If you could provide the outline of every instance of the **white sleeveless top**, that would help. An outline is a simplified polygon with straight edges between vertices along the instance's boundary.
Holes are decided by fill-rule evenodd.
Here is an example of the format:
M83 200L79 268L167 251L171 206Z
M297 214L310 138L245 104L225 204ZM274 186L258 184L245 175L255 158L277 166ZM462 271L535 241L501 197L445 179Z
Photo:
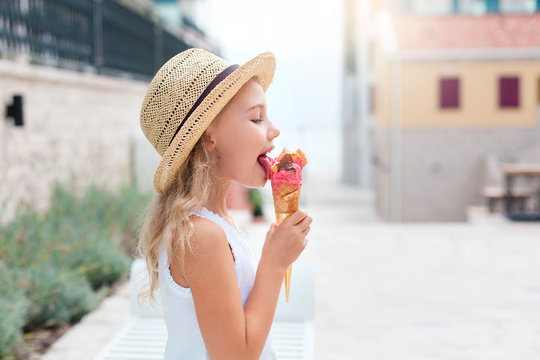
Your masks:
M164 269L159 273L159 285L165 320L168 332L168 336L164 360L174 360L185 359L189 360L210 359L205 346L198 324L191 289L183 287L174 281L167 263L167 252L162 250L159 262L159 267ZM233 253L235 261L235 268L242 301L244 307L251 292L255 278L256 266L253 255L245 240L246 235L238 230L223 218L204 207L202 207L191 214L212 221L223 229ZM271 347L271 340L269 335L262 352L260 359L265 360L277 359Z

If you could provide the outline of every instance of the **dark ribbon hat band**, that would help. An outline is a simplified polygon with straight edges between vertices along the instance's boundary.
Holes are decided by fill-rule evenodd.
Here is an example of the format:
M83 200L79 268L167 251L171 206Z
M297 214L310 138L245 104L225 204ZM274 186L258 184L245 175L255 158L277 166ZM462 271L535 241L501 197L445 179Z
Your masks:
M169 146L172 142L172 141L176 136L180 129L181 129L185 122L190 116L193 112L213 89L229 75L240 66L236 64L233 64L224 70L217 76L213 80L207 87L200 96L197 100L184 118L171 139Z

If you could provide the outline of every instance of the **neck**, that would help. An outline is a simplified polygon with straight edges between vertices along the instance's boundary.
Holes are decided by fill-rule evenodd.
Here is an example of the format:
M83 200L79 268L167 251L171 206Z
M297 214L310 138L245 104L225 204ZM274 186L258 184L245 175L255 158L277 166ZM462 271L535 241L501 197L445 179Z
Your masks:
M216 183L213 194L209 201L205 206L211 211L221 216L227 216L227 212L226 201L227 194L231 185L231 181L226 181L221 183Z

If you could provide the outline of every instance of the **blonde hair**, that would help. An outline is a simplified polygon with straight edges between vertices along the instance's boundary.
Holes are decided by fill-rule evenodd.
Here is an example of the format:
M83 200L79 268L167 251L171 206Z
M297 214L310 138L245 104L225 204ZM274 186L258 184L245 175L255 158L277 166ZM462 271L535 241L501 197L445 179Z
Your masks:
M154 294L158 287L159 259L161 247L166 251L169 264L175 256L182 263L183 257L187 249L191 251L191 238L193 234L193 227L189 217L192 210L207 204L212 195L213 182L210 164L210 158L202 136L196 144L177 174L176 181L168 191L155 197L147 208L142 227L140 231L139 241L137 249L140 256L146 261L149 277L149 286L139 294L139 298L146 297L154 298Z

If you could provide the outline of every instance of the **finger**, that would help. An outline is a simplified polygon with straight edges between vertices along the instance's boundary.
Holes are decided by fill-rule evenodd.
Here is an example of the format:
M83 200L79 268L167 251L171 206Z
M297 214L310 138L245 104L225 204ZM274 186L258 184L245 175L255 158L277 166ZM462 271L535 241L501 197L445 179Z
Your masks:
M303 218L300 223L305 224L303 223L307 223L308 225L312 223L313 219L310 217L312 216L306 215L307 216Z
M306 234L307 236L307 232L308 234L310 230L310 226L307 227L301 231L301 234L305 236Z
M307 216L307 213L306 212L302 210L298 210L286 219L284 222L291 226L297 225L300 222Z
M309 216L307 216L298 223L298 226L303 230L307 227L309 227L310 226L312 222L312 218Z

